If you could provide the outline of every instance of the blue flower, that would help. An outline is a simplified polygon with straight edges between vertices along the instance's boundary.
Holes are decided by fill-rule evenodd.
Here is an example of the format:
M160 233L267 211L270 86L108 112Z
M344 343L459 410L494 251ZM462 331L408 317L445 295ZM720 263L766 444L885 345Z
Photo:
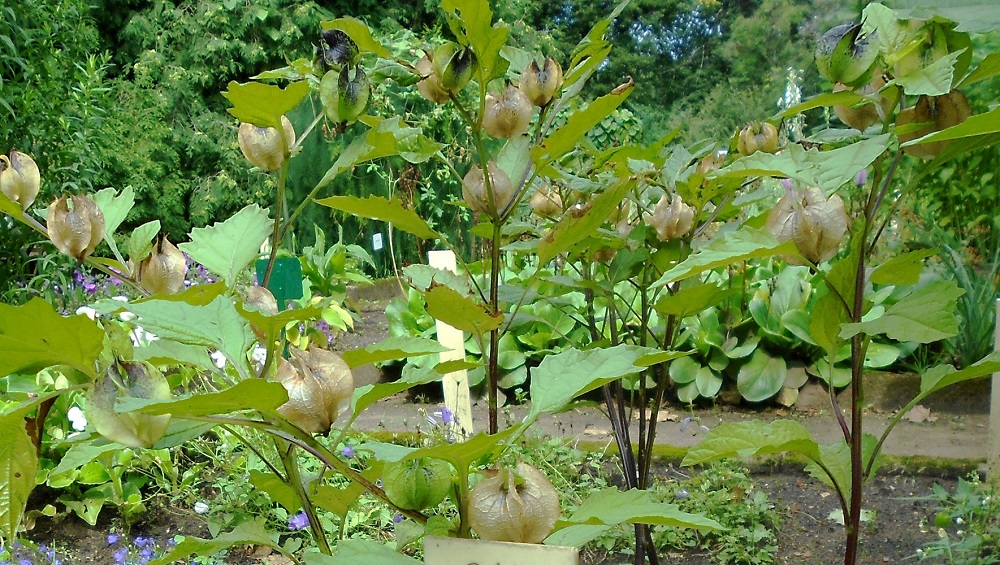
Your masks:
M288 526L289 530L302 530L308 528L310 524L309 519L305 512L303 511L290 517L288 521Z
M128 547L123 547L113 552L113 558L115 562L120 565L124 565L128 556Z
M342 455L346 458L353 458L355 455L355 451L353 447L348 445L341 449Z
M116 533L112 533L107 535L107 541L108 545L113 545L117 543L120 539L120 535Z

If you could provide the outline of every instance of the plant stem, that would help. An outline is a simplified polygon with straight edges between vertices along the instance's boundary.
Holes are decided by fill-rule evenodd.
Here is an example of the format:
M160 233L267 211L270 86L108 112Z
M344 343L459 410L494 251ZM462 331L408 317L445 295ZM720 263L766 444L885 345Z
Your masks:
M312 503L299 471L298 464L293 444L281 442L278 438L274 438L276 448L279 453L286 471L287 483L291 486L298 496L309 521L310 528L319 547L320 552L326 555L332 555L332 549L320 522L315 508Z
M285 200L285 189L287 174L290 160L286 157L279 168L277 192L275 200L275 210L273 232L269 257L263 279L261 281L261 286L267 289L277 256L278 249L280 248L283 237L282 226L283 204ZM278 304L279 310L284 309L285 304Z

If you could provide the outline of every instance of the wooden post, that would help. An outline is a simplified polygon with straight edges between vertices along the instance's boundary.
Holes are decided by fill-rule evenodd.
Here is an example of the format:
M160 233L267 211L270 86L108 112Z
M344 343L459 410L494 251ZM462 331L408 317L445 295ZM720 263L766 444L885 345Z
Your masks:
M1000 485L1000 373L994 373L992 379L992 390L990 410L988 454L987 460L989 480ZM1000 350L1000 298L996 302L997 315L995 325L995 350Z
M473 426L470 395L467 373L464 369L444 375L442 380L445 404L446 408L452 412L453 419L448 429L460 439L468 439L473 433ZM440 361L465 360L464 332L440 321L436 321L438 341L450 350L440 354ZM453 252L449 250L429 251L428 258L430 266L455 273L457 269L456 259Z

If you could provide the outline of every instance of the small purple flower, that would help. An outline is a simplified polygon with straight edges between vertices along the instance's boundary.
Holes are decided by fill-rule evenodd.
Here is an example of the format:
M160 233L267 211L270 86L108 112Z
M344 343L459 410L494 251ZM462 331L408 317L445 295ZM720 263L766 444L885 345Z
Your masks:
M341 453L344 457L349 459L355 457L355 451L353 446L348 445L341 449Z
M18 561L19 565L34 565L34 561L28 558L22 558Z
M454 421L454 416L452 411L449 408L445 407L440 411L442 420L445 425L451 425Z
M151 537L137 536L134 541L135 545L140 548L144 548L151 547L155 544L155 540Z
M97 289L97 284L92 281L88 281L83 284L84 291L88 294L92 295L96 293Z
M394 524L398 524L402 522L404 519L403 515L399 513L397 513L393 516L393 520Z
M789 178L782 178L781 183L786 189L790 189L793 187L793 183L791 179Z
M110 533L107 537L107 541L108 545L113 545L117 543L120 539L120 535L116 533Z
M120 565L124 565L128 556L128 547L122 547L114 552L113 556L114 562Z
M865 185L868 177L868 173L867 169L861 169L857 174L855 178L855 184L860 187Z
M288 521L288 528L293 531L307 529L310 524L309 519L305 512L303 511L290 517Z

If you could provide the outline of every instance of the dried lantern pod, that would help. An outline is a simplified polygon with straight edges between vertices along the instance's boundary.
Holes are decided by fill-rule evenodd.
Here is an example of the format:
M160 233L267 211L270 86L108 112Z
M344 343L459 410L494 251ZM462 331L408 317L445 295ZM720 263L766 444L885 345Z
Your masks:
M658 240L665 241L682 237L688 233L693 228L695 212L694 208L683 202L679 195L675 194L670 198L666 195L662 196L656 205L649 220L649 224L656 229Z
M532 61L521 74L519 88L534 105L541 107L547 106L556 96L563 83L563 70L557 61L551 57L546 57L541 69L536 61Z
M279 413L293 423L309 433L327 433L338 416L341 408L352 395L354 388L353 376L349 367L338 354L311 346L307 351L291 349L291 361L283 360L279 363L275 379L283 385L288 393L288 401L277 409Z
M542 187L533 194L529 202L533 212L537 215L544 218L553 219L559 216L563 211L563 205L561 197L559 193L551 187L546 185Z
M170 420L170 415L150 415L139 411L127 412L116 412L115 405L118 398L125 397L166 401L172 398L169 384L163 374L149 363L129 361L118 361L99 378L87 395L85 414L87 419L102 436L132 448L150 447L164 436Z
M275 171L280 167L286 158L290 148L295 143L295 131L288 118L282 115L280 119L284 133L284 139L279 131L272 127L262 127L246 122L240 124L238 134L238 140L240 148L246 159L254 166L266 171Z
M20 204L22 211L27 209L35 200L38 194L40 186L40 173L38 167L31 157L24 153L11 149L9 156L0 154L0 190L7 198L16 203Z
M183 254L178 248L169 242L164 236L153 249L151 253L147 258L140 262L136 271L136 277L140 285L152 294L175 294L184 288L185 277L187 270L186 262Z
M737 149L740 154L744 156L748 156L760 151L773 154L777 152L779 148L778 129L772 124L765 122L761 123L751 123L739 132L737 142Z
M495 475L480 482L473 489L468 500L468 516L471 525L481 539L520 543L541 543L551 532L560 513L558 493L542 472L525 463L519 461L513 469L501 468Z
M430 56L425 54L422 58L418 60L415 66L417 72L422 78L417 84L417 88L422 97L437 104L441 104L448 101L450 98L449 92L442 87L440 81L434 72L433 66Z
M802 257L815 264L828 260L835 256L848 230L849 220L843 201L836 193L827 199L820 188L813 187L802 191L788 188L767 219L766 229L772 233L781 241L793 241ZM785 260L791 264L802 264L800 257L786 255Z
M48 208L46 223L48 236L57 249L81 262L91 255L103 239L105 230L105 220L102 212L95 202L86 196L76 195L68 197L64 195L53 202Z
M468 206L475 211L487 214L491 216L500 214L507 208L514 196L514 188L508 175L495 162L489 161L487 168L489 172L491 186L493 193L493 202L490 202L483 171L478 165L472 167L463 179L463 197Z
M520 89L508 84L502 93L487 95L482 122L483 128L492 136L503 139L510 139L518 136L527 131L532 115L532 106L527 96Z

